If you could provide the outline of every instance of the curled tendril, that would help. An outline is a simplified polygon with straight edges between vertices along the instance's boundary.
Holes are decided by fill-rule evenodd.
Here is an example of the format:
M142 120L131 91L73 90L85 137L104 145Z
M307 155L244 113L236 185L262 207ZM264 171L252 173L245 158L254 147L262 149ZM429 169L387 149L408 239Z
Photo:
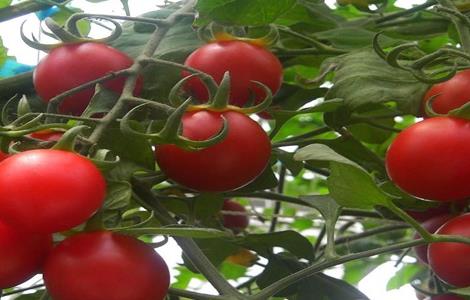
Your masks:
M214 136L207 140L199 141L190 140L180 135L182 118L192 100L190 97L185 102L173 111L168 118L163 128L157 133L144 133L133 129L130 123L133 116L144 107L146 108L149 104L145 103L137 106L131 110L122 118L120 126L123 133L146 138L151 140L155 144L172 144L189 151L199 150L203 148L209 147L218 143L224 139L228 133L228 123L226 119L222 117L223 119L223 125L221 130Z
M180 91L188 81L196 77L200 77L200 73L195 73L185 77L176 83L170 91L169 96L169 102L174 106L180 106L182 103L179 96ZM209 97L209 99L216 93L217 89L217 84L213 80L212 78L212 83L213 84L209 85L204 81L203 82L204 86L206 86Z
M117 21L110 17L106 16L95 15L91 14L78 13L71 16L66 22L65 26L68 31L81 38L85 38L81 34L78 27L78 22L83 19L91 19L104 20L112 23L114 27L111 32L107 37L99 39L84 39L87 40L97 42L108 43L115 40L121 36L123 30L121 24Z
M258 37L247 37L244 28L236 27L231 27L223 26L216 23L212 22L198 29L197 33L199 38L200 39L207 42L236 40L245 42L253 44L259 46L264 47L268 47L275 44L279 39L279 33L277 27L273 25L267 25L269 30L265 35Z
M374 36L373 43L373 47L376 53L390 65L397 68L408 71L418 80L429 84L433 84L445 81L453 77L461 67L454 61L454 64L451 70L446 72L444 75L436 77L435 75L444 73L442 70L438 72L426 72L426 68L433 65L444 62L448 62L449 59L454 58L461 58L470 61L470 55L456 49L448 48L442 48L430 54L424 56L414 61L406 63L400 62L400 56L404 51L415 48L419 50L417 43L407 43L395 47L387 53L382 49L378 41L379 37L382 33L380 32Z
M65 27L67 30L63 27L59 25L51 18L46 18L44 22L52 33L47 32L40 28L45 34L60 41L59 43L48 44L40 43L33 34L30 39L25 35L24 30L25 21L21 24L20 33L21 38L26 44L32 48L48 52L53 49L61 46L65 43L74 43L91 42L108 43L119 38L123 30L121 24L110 17L97 15L85 14L73 14L68 20ZM96 39L87 38L82 36L78 28L77 22L85 18L93 18L101 20L105 20L115 25L111 32L107 37Z

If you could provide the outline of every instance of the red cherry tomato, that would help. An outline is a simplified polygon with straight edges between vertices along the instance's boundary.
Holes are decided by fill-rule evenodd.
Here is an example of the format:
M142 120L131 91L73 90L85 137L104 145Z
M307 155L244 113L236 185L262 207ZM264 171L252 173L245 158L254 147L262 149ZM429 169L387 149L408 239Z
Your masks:
M153 248L132 237L105 231L98 231L79 234L68 238L53 249L45 264L44 271L44 279L47 290L54 300L102 300L106 299L113 300L163 300L168 290L170 277L168 268L164 261Z
M5 153L1 151L0 152L0 162L4 160L9 157L9 154Z
M416 211L406 210L406 212L416 220L420 222L423 222L437 216L448 214L458 214L464 211L468 204L468 200L462 200L464 201L448 202L441 202L438 206L429 208L423 211Z
M435 233L443 224L450 220L454 216L450 215L442 215L430 219L421 224L427 231L431 233ZM428 263L427 250L428 252L428 245L424 245L420 246L414 247L415 252L417 256L420 261L426 264ZM415 239L418 239L420 237L419 234L415 234Z
M63 132L51 130L41 130L43 131L39 131L31 133L30 136L33 138L45 141L57 141L63 136Z
M104 44L91 42L81 43L68 44L54 49L43 59L39 63L34 72L33 79L35 88L40 97L47 103L54 97L68 90L104 76L110 73L125 69L129 67L133 64L133 60L124 53L118 50ZM66 98L58 108L61 113L80 115L84 110L90 101L94 93L94 87L74 94ZM106 82L102 85L118 93L122 92L126 77L120 77ZM141 79L139 79L133 94L139 94L142 87Z
M459 107L470 101L470 91L468 87L470 86L470 69L458 72L458 73L449 80L432 86L427 92L424 97L423 103L425 104L432 96L436 96L433 101L432 107L435 112L442 114L446 114L450 111Z
M0 288L7 288L15 286L27 280L39 272L45 260L47 255L52 247L52 237L48 234L46 235L30 233L19 231L13 227L6 224L0 221Z
M250 81L257 81L262 83L269 87L274 94L278 91L282 82L283 70L281 63L272 53L262 47L245 42L233 40L209 43L194 51L185 61L185 65L202 71L212 76L218 84L220 83L226 70L230 72L231 80L230 104L242 106L250 99L250 95L253 91L256 96L255 102L260 102L265 96L264 91L258 86ZM186 86L190 93L198 99L205 102L208 98L207 89L199 78L194 78L189 80ZM183 72L183 76L188 76L189 72Z
M470 285L470 268L468 267L470 264L470 245L459 243L443 243L439 242L430 244L428 250L428 258L430 267L440 279L449 284L459 287L465 287ZM436 234L449 235L458 235L466 237L470 237L470 214L467 213L456 217L450 220L437 230Z
M224 227L231 229L235 232L239 232L246 228L249 223L249 218L245 215L236 215L224 214L222 218ZM246 213L246 210L244 206L234 201L226 200L223 205L222 210L227 211L239 212Z
M168 177L178 183L194 190L209 192L219 192L237 189L249 183L262 173L269 161L271 150L270 140L260 125L245 115L234 111L216 112L201 110L186 113L183 117L183 136L192 140L205 140L217 134L222 129L224 116L228 123L228 133L224 140L217 144L199 151L186 151L174 145L161 145L156 148L156 158L159 166Z
M400 133L392 143L386 157L386 163L387 171L392 181L403 190L414 196L437 201L455 201L470 197L470 160L467 155L470 151L470 122L462 119L443 117L437 117L424 120L409 127Z
M84 222L102 205L106 190L106 182L98 169L87 159L77 154L67 151L44 149L26 151L14 155L0 163L0 218L10 224L31 232L49 233L67 230Z

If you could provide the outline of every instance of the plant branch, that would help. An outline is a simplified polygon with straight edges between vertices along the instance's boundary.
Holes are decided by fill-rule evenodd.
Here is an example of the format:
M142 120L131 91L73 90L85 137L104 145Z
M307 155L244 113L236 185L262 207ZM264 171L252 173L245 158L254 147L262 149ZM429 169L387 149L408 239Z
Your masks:
M434 5L437 4L437 0L431 0L427 2L426 3L415 6L410 9L390 14L379 18L375 20L375 23L378 24L391 20L406 16L425 9Z
M470 30L465 22L461 19L455 16L450 17L456 28L459 35L461 44L463 49L465 52L470 54ZM456 11L454 12L458 12L457 8L456 7L452 1L448 0L438 0L440 4L444 7Z
M198 246L192 239L189 238L173 237L191 262L207 279L221 295L231 296L225 299L247 299L233 287L221 276L217 269L204 254ZM154 212L156 218L164 225L177 224L174 219L161 204L149 188L138 179L134 177L132 183L134 192L142 201L142 206Z
M136 60L129 70L133 70L126 81L121 96L111 110L105 115L100 123L96 127L89 138L92 142L97 143L106 130L114 120L118 118L126 106L125 99L132 96L138 75L142 71L143 67L140 60L145 60L151 58L168 31L177 21L180 15L192 11L195 4L195 0L189 0L179 9L170 15L165 20L165 26L161 26L156 29L145 46L143 52Z
M277 201L276 200L274 209L273 216L271 219L271 223L270 225L269 232L273 232L275 231L278 219L277 216L279 213L281 209L281 203L283 202ZM281 168L279 175L279 181L277 191L279 194L283 194L285 179L287 170L284 164L283 165L282 163Z
M21 16L34 12L46 9L50 7L50 5L42 3L38 1L32 0L28 0L30 1L25 1L17 4L8 6L0 9L0 22L6 21Z

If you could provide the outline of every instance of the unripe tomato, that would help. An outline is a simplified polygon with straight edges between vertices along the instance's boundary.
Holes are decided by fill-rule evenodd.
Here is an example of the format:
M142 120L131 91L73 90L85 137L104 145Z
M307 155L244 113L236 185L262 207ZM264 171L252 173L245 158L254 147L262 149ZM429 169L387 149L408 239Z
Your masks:
M239 232L243 230L248 226L249 222L249 218L245 215L234 215L224 214L222 217L224 227L231 229L235 232ZM226 211L230 211L246 213L246 210L244 206L234 201L226 200L223 205L222 210Z
M35 88L38 94L45 102L49 102L52 98L66 91L111 73L125 69L129 67L133 64L133 60L124 53L105 44L92 42L67 44L54 49L44 58L40 62L34 71L33 80ZM92 87L71 95L64 100L59 107L60 112L66 114L80 115L84 110L90 101L94 93L94 87ZM107 81L102 85L117 93L121 93L126 79L125 77L121 77ZM139 79L133 94L139 94L142 87L142 81Z
M228 133L224 140L214 145L198 151L186 151L174 145L159 145L156 149L156 159L162 171L172 180L184 186L198 191L209 192L220 192L233 190L244 186L252 181L261 174L268 164L270 158L271 148L270 140L260 125L245 115L234 111L216 112L204 110L187 112L182 118L183 130L183 136L191 140L206 140L216 135L223 127L223 117L228 121Z
M392 181L403 190L414 196L426 199L441 201L455 201L470 197L470 160L467 155L470 151L470 122L466 120L447 117L428 118L411 126L400 133L391 144L386 156L386 165L387 171Z
M446 214L447 215L443 215L432 218L428 220L421 224L427 231L431 233L435 233L443 224L450 220L454 216L450 215ZM428 263L428 245L425 244L420 246L414 247L415 252L417 256L420 261L426 264ZM420 237L419 234L416 233L414 237L417 239Z
M443 281L451 285L459 287L466 287L470 285L470 268L468 267L470 264L470 245L460 243L440 242L430 244L428 250L428 256L429 264L434 273ZM437 230L436 234L449 235L457 235L465 237L470 237L470 214L467 213L456 217L450 220Z
M282 82L283 70L282 66L277 57L263 47L258 46L242 41L232 40L209 43L203 46L193 52L185 61L185 65L202 71L212 76L217 83L220 83L225 72L228 70L231 78L230 104L242 106L250 99L250 95L253 91L256 95L255 102L259 102L264 99L265 95L264 91L258 86L250 81L257 81L262 83L269 87L274 95L278 91ZM192 95L201 101L208 101L208 96L207 89L199 78L193 78L188 81L186 87ZM188 76L189 72L183 72L183 76Z
M141 241L132 237L106 231L99 231L78 234L65 240L52 250L44 266L44 279L47 290L54 300L159 300L163 300L168 290L170 274L167 265L154 249Z
M0 218L9 224L29 232L52 233L67 230L84 222L102 205L106 191L106 183L102 175L95 165L86 158L74 153L66 151L46 149L38 149L23 152L12 156L0 163L0 214Z
M226 261L231 263L234 264L246 267L250 267L251 266L256 262L258 258L256 254L255 254L249 250L244 248L243 248L234 254L227 257Z
M470 85L470 69L459 72L450 79L444 82L433 85L426 93L423 100L423 108L425 104L431 97L436 96L433 101L432 107L435 112L442 114L446 114L450 111L459 107L470 101L470 89L468 88Z
M27 280L39 272L45 260L47 255L52 248L52 238L50 234L37 234L20 231L15 228L0 221L0 289L9 288L17 285Z

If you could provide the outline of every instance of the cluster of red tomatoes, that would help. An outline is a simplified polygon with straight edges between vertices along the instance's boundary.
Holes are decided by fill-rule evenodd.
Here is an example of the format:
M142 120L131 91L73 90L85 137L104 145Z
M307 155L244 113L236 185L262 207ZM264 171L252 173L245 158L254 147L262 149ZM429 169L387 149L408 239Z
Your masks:
M87 221L102 206L106 192L106 181L102 174L88 159L73 152L40 148L5 157L0 164L0 172L4 175L0 179L0 270L0 288L13 287L42 271L47 289L53 300L102 299L154 300L165 298L169 284L169 271L163 259L149 246L135 238L104 230L79 233L71 236L53 247L52 234L67 231ZM203 109L187 112L182 119L183 136L192 140L205 140L217 134L221 129L225 119L228 125L228 133L223 142L199 151L186 151L174 145L159 145L155 153L158 164L171 180L193 190L217 192L234 190L250 183L267 167L271 152L270 140L260 125L244 114L228 109L217 111ZM265 98L264 92L252 82L258 81L266 85L275 93L279 89L282 78L282 66L274 55L262 47L239 41L212 42L198 49L188 57L186 64L207 73L220 83L224 73L229 70L231 78L230 104L242 106L254 95L255 104ZM86 42L63 45L52 50L38 65L34 74L34 85L39 96L46 102L66 91L109 74L132 66L132 59L120 51L99 43ZM90 101L94 91L90 88L66 97L59 107L59 113L81 115ZM249 225L244 207L234 201L226 201L222 210L237 211L243 215L227 215L222 218L224 226L238 232ZM200 102L208 101L206 88L197 77L188 82L187 88ZM108 80L104 86L116 92L122 92L125 78ZM31 135L37 139L57 141L62 133L41 132ZM134 94L138 94L142 87L142 79L138 78Z
M166 294L169 283L168 269L162 258L149 246L135 238L103 230L80 233L67 238L54 247L52 243L52 233L67 231L84 222L101 207L106 193L106 182L98 169L87 159L77 154L67 151L47 149L25 151L8 157L0 163L0 172L4 175L0 180L1 195L0 200L0 262L2 266L0 270L0 288L11 287L23 282L39 272L43 272L45 284L50 295L56 300L83 299L140 299L162 299Z
M403 190L414 196L425 199L439 201L443 203L439 208L433 210L425 221L420 214L414 216L420 221L424 221L423 225L429 232L447 235L457 235L470 237L470 213L457 216L451 214L451 207L457 212L461 212L465 207L470 196L470 160L467 155L470 151L470 121L450 115L426 118L401 132L392 143L387 153L386 164L388 173L392 181ZM434 243L428 246L423 246L416 249L417 255L423 262L428 263L435 274L446 283L458 287L470 286L470 267L462 261L470 256L470 245L459 243ZM470 70L466 70L459 73L448 81L433 86L427 93L424 102L432 100L432 109L439 114L446 114L470 101ZM461 299L454 296L447 296L443 299Z

